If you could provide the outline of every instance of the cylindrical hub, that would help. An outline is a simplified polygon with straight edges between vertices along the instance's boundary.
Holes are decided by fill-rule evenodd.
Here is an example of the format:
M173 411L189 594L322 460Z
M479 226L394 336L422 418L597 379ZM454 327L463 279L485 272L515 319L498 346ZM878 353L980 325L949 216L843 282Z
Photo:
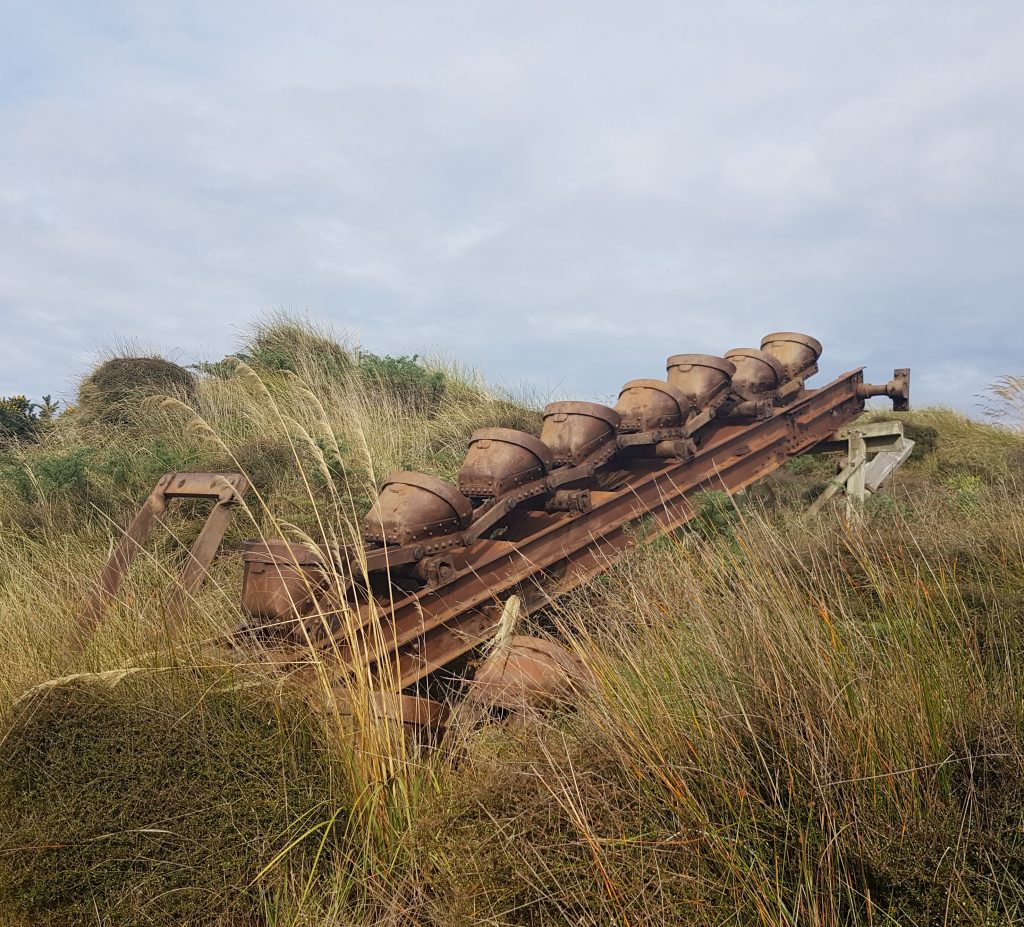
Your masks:
M368 540L400 545L453 533L467 527L472 519L472 504L455 487L435 477L401 470L386 479L378 498L364 520L363 535Z
M682 393L688 400L691 412L700 412L727 393L730 381L735 373L735 366L727 359L711 355L695 354L679 354L668 358L666 364L669 384Z
M735 365L736 371L732 379L732 391L743 399L750 400L761 398L777 389L783 380L784 369L781 363L772 355L766 352L751 348L739 348L726 352L725 357Z
M665 381L650 379L638 379L627 382L622 388L615 410L621 417L620 430L624 432L642 432L660 428L673 428L681 426L691 410L690 400L683 392Z
M794 332L779 332L767 335L761 340L761 350L773 356L783 366L784 380L793 380L816 364L822 352L822 345L817 339L805 334Z
M550 448L536 436L517 430L502 428L489 428L475 431L470 439L468 451L458 475L459 490L468 497L487 498L501 495L519 486L542 477L555 466L554 457Z
M551 450L557 465L577 465L604 444L614 439L616 431L620 424L620 416L615 410L596 403L563 401L549 404L545 408L541 439Z
M581 490L558 490L549 497L545 503L545 510L553 512L587 513L593 509L593 503L590 489Z
M688 460L695 454L695 445L692 439L686 438L678 439L664 440L657 443L654 447L654 453L657 458L674 458L682 460Z

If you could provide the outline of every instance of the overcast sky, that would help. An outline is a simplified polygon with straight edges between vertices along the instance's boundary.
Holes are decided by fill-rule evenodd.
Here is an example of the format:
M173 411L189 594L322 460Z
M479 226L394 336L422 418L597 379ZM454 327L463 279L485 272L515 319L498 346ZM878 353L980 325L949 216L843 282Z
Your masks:
M606 399L627 379L662 375L667 354L755 345L769 330L803 329L824 341L826 374L865 364L871 381L886 381L894 366L912 366L915 401L966 407L1000 373L1023 373L1024 3L1012 2L528 2L136 2L0 2L0 393L69 394L100 348L126 336L185 361L228 354L257 314L286 307L349 331L375 353L447 352L504 384L532 383L546 395Z

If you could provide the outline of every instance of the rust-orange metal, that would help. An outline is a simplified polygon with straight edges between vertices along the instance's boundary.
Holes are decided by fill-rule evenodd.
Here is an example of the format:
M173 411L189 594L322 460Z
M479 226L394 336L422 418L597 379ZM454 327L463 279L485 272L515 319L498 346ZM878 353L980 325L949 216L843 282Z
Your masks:
M131 565L163 518L172 500L188 498L212 500L214 504L205 524L191 550L170 598L167 609L172 633L181 618L186 602L205 579L210 565L223 539L230 522L232 507L241 500L249 487L248 480L241 473L171 472L162 477L119 541L102 571L96 589L79 620L78 647L84 644L116 597Z
M667 380L637 379L623 386L616 410L595 403L561 402L547 405L540 437L498 427L474 432L456 486L426 475L406 472L390 475L364 523L365 549L356 551L270 541L249 541L244 554L243 606L252 619L244 630L268 629L280 648L316 648L343 667L358 661L396 694L424 695L437 671L456 666L465 678L465 661L499 631L507 597L516 594L530 611L606 569L641 537L677 529L694 515L692 496L708 487L736 493L825 439L860 415L869 396L886 395L902 410L909 402L909 370L901 369L884 385L866 385L858 368L817 389L806 389L805 380L816 372L821 344L797 331L766 335L759 348L734 349L723 357L684 353L667 359ZM537 697L536 688L561 686L571 663L555 644L519 641L479 667L476 694L510 702ZM98 605L87 614L91 626L171 496L171 483L187 474L166 476L131 526L104 573ZM191 561L179 595L203 576L221 521ZM225 509L246 490L244 481L229 475L217 503ZM211 474L195 475L195 484L210 484Z

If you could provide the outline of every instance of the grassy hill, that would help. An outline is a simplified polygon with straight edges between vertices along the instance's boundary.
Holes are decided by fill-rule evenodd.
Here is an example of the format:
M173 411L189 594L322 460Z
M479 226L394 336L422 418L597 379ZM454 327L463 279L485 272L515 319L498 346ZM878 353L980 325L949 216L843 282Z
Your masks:
M215 662L201 645L238 621L239 558L219 557L211 581L191 605L184 637L167 641L162 595L198 520L183 507L151 557L140 560L123 596L85 652L68 657L68 633L116 532L166 469L243 468L257 487L249 512L239 514L225 548L259 532L341 540L349 536L385 472L403 467L453 477L472 429L492 424L536 430L539 411L451 367L360 353L293 319L258 326L236 360L185 372L158 362L107 365L85 381L76 407L57 414L8 400L0 415L0 756L0 924L289 924L1013 924L1024 914L1024 677L1020 657L1024 612L1024 434L936 408L902 415L919 448L892 488L872 498L866 523L847 524L840 507L808 520L805 503L835 472L828 458L802 458L734 503L708 495L692 528L647 546L559 605L551 617L599 683L571 712L454 730L442 749L417 755L385 721L359 724L284 684L256 660Z

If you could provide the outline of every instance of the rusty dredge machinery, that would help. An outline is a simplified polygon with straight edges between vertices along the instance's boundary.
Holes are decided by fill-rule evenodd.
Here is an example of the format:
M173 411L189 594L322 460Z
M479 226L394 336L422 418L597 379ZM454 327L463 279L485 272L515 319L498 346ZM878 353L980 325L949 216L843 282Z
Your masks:
M440 694L457 689L504 704L551 694L573 667L568 652L550 640L517 636L487 655L487 644L503 625L510 599L533 611L606 569L639 539L675 530L694 515L692 496L708 488L734 494L827 439L860 415L869 396L889 396L898 411L909 407L909 370L901 369L884 385L867 385L859 368L819 388L806 387L823 349L816 338L784 331L763 338L760 349L740 348L723 355L681 354L668 358L666 379L637 379L624 384L615 408L588 402L556 402L546 406L540 436L500 427L474 432L455 485L421 473L399 472L389 475L362 526L363 544L342 548L263 539L245 542L242 602L249 621L231 638L235 647L259 646L293 667L317 651L343 675L357 667L396 703L407 721L441 723L447 710ZM230 508L248 488L241 474L170 474L162 479L112 555L86 618L91 625L115 594L131 560L174 497L202 496L216 501L215 507L187 562L171 603L173 608L201 582L227 527Z

